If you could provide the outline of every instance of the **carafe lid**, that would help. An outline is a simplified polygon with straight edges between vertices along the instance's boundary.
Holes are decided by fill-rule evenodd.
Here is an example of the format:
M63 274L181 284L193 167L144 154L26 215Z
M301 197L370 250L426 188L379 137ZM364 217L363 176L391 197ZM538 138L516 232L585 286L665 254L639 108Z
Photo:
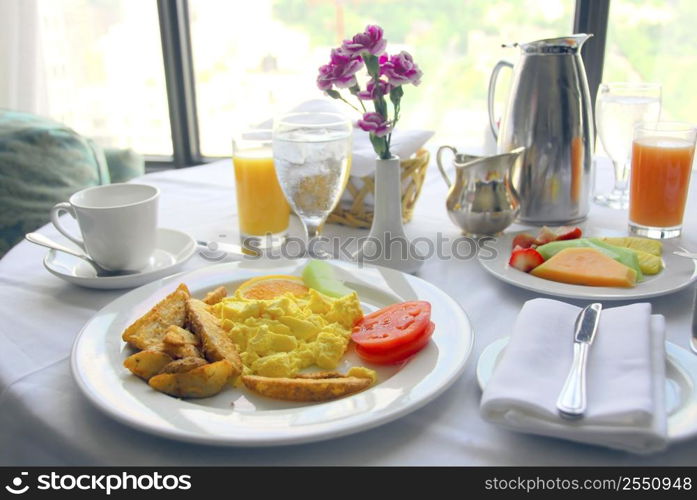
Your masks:
M592 37L592 34L581 34L583 33L556 38L544 39L526 43L516 43L512 46L519 46L524 54L575 54L580 50L585 41Z

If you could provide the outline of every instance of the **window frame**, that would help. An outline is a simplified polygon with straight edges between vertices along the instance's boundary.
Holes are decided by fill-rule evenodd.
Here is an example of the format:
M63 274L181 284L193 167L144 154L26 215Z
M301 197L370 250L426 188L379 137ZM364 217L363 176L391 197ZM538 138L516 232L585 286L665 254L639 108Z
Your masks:
M171 132L173 156L146 156L146 168L150 171L193 166L219 159L219 157L204 157L201 152L196 100L194 66L189 18L188 0L157 0ZM593 103L602 77L610 4L610 0L576 0L573 24L573 33L587 33L595 35L583 46L582 55L587 74L591 99Z

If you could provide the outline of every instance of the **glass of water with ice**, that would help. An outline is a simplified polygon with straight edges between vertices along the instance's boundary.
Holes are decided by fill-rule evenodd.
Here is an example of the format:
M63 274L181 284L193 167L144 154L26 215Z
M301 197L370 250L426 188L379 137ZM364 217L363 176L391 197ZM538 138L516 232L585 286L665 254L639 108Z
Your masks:
M628 182L630 170L629 166L635 124L642 122L658 122L661 109L661 85L657 83L604 83L600 85L596 100L596 128L604 149L614 165L615 185L610 193L595 194L594 201L599 204L617 209L625 209L629 207Z
M339 113L308 112L286 114L275 120L272 143L274 164L279 183L290 205L303 223L307 232L309 250L311 255L317 257L327 257L326 252L316 249L313 240L318 236L321 226L337 204L346 186L350 171L352 136L352 122L347 118Z

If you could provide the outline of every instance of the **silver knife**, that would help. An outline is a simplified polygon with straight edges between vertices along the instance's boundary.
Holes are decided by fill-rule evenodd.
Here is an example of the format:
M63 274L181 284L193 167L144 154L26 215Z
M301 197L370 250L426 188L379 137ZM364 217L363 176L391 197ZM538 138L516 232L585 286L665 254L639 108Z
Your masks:
M590 346L593 342L597 329L602 308L602 303L593 303L582 310L575 323L574 342L574 355L572 365L557 401L557 409L562 417L572 419L581 418L587 409L586 389L586 372L588 351Z
M697 353L697 290L696 290L694 306L693 307L692 331L692 335L690 343L690 346L693 352Z

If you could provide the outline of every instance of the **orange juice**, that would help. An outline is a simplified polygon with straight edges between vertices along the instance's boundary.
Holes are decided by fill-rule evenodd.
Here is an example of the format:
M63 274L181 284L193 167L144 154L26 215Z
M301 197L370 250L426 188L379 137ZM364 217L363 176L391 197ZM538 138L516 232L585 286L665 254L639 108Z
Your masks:
M676 227L681 225L688 193L689 183L694 151L694 143L681 138L649 137L638 138L633 142L630 187L630 197L629 218L632 223L658 228Z
M275 234L281 233L287 230L289 223L290 208L278 182L270 150L249 150L233 157L233 161L235 173L239 223L241 233L245 235L257 235L262 236L268 233Z

